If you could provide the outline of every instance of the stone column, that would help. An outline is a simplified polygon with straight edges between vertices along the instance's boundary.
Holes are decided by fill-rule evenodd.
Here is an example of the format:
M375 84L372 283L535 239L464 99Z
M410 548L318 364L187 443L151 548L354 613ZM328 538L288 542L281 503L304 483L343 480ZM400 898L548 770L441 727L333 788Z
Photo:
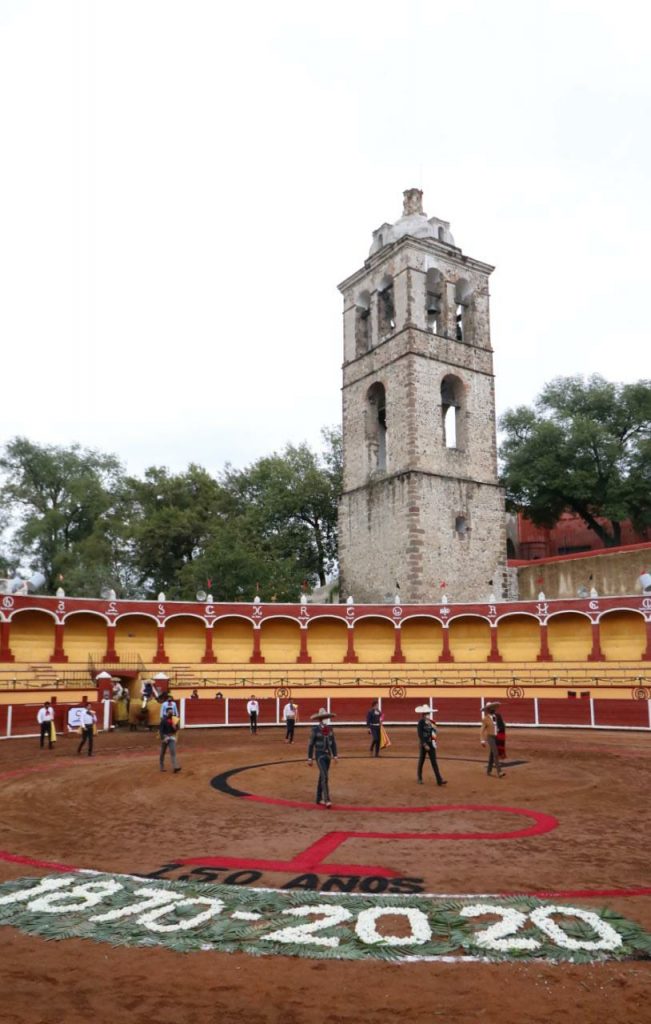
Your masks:
M159 624L157 628L157 647L155 655L153 659L153 663L169 663L169 659L165 651L165 625Z
M596 621L592 623L592 649L588 657L588 661L606 661L600 645L600 623Z
M499 652L498 643L497 626L491 626L490 631L491 649L487 659L488 662L502 662L502 657Z
M116 629L116 625L111 623L107 623L106 630L106 650L102 660L105 663L119 663L120 660L115 645Z
M307 640L307 628L303 626L300 630L300 649L299 654L296 660L299 663L311 663L311 657L309 656Z
M69 661L64 649L64 623L55 623L54 651L49 660L53 663L65 663Z
M344 663L357 663L359 659L355 652L354 643L354 627L350 624L347 628L347 651L343 659Z
M542 662L550 662L554 660L549 649L548 642L548 628L547 623L543 623L539 623L540 641L540 650L537 656L537 661Z
M403 653L401 645L401 628L398 626L395 627L395 637L394 652L391 659L391 663L404 663L406 659Z
M218 662L216 657L215 657L213 648L214 630L214 626L206 624L205 631L205 650L201 661L206 664Z
M651 661L651 617L645 621L646 630L646 634L647 642L646 649L642 655L642 660Z
M446 662L450 663L455 661L450 649L449 636L449 629L445 624L442 631L443 637L443 647L442 652L438 659L439 662Z
M14 662L15 658L10 648L10 621L0 621L0 662Z
M265 660L261 653L261 647L260 643L261 639L260 628L253 626L253 650L250 659L250 663L264 663Z

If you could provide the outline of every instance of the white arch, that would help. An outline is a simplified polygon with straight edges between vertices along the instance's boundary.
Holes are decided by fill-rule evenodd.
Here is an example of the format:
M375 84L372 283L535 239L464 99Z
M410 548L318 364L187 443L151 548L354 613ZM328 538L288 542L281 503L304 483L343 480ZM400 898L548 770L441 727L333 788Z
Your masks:
M13 621L15 616L29 611L35 611L48 616L56 623L60 622L55 612L41 607L30 606L28 607L22 607L11 612L11 613L6 621Z
M149 619L158 625L162 624L155 616L147 612L133 611L129 611L116 616L115 623L125 618L136 617Z
M605 609L598 615L597 620L600 623L607 615L617 612L625 612L637 615L645 622L644 611L641 609L630 607L617 607Z
M477 619L486 623L491 627L491 620L487 616L472 612L462 612L450 616L447 623L448 626L454 621L461 619Z
M530 618L540 626L540 619L536 613L525 611L511 611L506 612L502 615L497 617L495 620L496 625L504 620L522 617Z
M63 617L63 623L67 622L71 617L82 615L88 615L102 620L106 625L110 624L110 620L101 612L93 610L82 609L78 609L66 613Z
M181 618L190 618L198 621L206 625L208 621L203 617L195 613L189 612L177 612L165 618L164 622L165 626L166 624L174 619Z

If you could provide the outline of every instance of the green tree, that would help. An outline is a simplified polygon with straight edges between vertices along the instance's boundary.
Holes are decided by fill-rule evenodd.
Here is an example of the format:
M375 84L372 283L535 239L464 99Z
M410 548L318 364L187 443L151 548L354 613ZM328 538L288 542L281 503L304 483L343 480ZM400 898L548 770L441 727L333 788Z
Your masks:
M114 586L118 579L119 524L115 517L115 499L122 477L122 468L118 458L74 445L67 448L37 444L17 436L7 444L0 459L0 470L4 477L0 498L12 524L11 534L12 552L16 562L26 564L46 575L46 588L53 591L62 580L68 592L84 596L97 594L102 586Z
M197 579L204 571L204 552L222 525L235 511L234 503L224 488L201 467L192 463L184 473L172 474L164 467L151 467L145 471L144 479L127 478L121 498L136 589L144 596L163 591L167 597L193 599L198 585L205 586L205 581ZM199 572L187 571L198 559L202 566Z
M499 423L506 436L500 450L504 483L510 507L520 510L537 525L552 527L564 511L571 510L582 518L607 547L621 544L621 525L629 518L640 531L651 524L651 382L644 380L631 384L615 384L595 375L587 379L580 377L558 378L547 384L531 409L523 406L507 412Z
M279 548L284 558L295 558L299 574L310 582L325 585L328 575L335 569L337 556L337 507L341 489L342 466L341 453L341 433L336 430L323 430L324 450L319 456L307 444L287 445L283 452L262 458L243 471L227 470L224 480L225 484L238 501L249 510L252 525L261 541L266 541Z

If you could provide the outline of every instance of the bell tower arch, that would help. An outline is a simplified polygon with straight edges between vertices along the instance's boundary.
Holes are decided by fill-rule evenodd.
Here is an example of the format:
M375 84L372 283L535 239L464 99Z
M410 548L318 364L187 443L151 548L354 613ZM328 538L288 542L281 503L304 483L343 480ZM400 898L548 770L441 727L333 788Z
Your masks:
M403 602L434 601L443 581L453 601L483 600L491 589L499 592L498 570L504 563L506 549L504 499L498 483L493 366L489 319L489 277L494 267L464 255L451 236L449 223L423 213L421 190L411 188L404 193L403 216L393 224L385 223L374 232L369 256L362 267L339 286L344 302L343 426L344 477L339 519L339 543L342 592L365 602L385 601L399 580Z

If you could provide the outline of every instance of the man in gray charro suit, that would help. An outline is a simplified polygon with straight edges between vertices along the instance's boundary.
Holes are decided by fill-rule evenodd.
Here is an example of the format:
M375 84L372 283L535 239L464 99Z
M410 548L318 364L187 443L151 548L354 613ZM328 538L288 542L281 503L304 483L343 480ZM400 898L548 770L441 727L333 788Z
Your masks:
M316 722L311 731L308 752L308 765L312 764L315 757L319 771L319 776L316 794L316 803L331 807L329 788L329 772L331 760L337 760L337 747L333 729L329 721L334 716L323 707L319 712L311 716Z

